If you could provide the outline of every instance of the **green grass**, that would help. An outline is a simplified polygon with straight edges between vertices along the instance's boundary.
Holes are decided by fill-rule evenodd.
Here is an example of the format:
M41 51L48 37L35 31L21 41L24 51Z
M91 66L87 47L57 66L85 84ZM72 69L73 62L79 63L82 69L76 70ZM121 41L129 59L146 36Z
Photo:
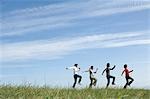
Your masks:
M17 86L5 85L1 85L0 88L0 99L150 99L150 90L140 89L102 89L104 88L100 89L101 88L89 89L87 88L81 89L57 88L42 87L32 86Z

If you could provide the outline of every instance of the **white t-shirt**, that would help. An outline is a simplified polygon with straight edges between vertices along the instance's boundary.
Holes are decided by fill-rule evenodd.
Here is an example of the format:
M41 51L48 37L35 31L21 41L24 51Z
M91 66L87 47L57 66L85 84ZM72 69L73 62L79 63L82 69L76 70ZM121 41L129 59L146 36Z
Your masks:
M93 79L94 77L94 71L91 69L89 69L90 74L91 73L90 75Z
M78 73L80 70L80 68L75 66L67 68L70 69L72 69L74 74L78 74Z

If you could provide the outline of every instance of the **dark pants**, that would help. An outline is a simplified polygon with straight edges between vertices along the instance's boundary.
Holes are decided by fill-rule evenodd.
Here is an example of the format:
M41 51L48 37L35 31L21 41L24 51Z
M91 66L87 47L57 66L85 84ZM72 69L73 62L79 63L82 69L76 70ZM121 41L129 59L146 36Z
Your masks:
M107 84L106 89L108 87L110 82L110 78L113 78L112 84L114 84L115 80L115 77L110 75L108 75L107 78Z
M92 86L92 85L96 86L97 80L96 78L90 77L90 83L89 88L93 87Z
M131 86L129 85L135 80L129 76L124 77L126 78L126 83L124 87L125 89L127 86L127 85ZM129 82L129 80L130 80L130 81Z
M79 78L78 84L79 83L81 82L82 76L75 74L74 77L74 82L73 87L74 89L77 81L77 78Z

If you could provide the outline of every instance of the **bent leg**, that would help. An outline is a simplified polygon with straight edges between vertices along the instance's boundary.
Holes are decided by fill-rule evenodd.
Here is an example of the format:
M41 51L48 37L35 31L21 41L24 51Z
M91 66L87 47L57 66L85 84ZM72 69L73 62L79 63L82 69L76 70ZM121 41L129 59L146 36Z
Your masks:
M128 83L129 87L130 85L134 80L134 79L130 77L128 78L132 80Z
M115 83L115 77L114 76L110 76L110 78L113 78L112 84L114 85Z
M80 83L82 79L82 76L78 75L77 76L79 79L78 83Z
M94 82L93 83L94 86L96 86L97 80L96 78L93 78Z

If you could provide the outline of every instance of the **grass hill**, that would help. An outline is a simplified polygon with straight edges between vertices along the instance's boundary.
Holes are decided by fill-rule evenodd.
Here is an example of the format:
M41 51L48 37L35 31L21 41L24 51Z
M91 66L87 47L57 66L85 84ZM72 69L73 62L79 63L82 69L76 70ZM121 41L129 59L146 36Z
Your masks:
M150 90L142 89L107 89L102 88L88 89L90 88L79 89L61 88L53 88L47 87L23 86L19 86L5 85L1 85L0 88L0 99L150 99Z

